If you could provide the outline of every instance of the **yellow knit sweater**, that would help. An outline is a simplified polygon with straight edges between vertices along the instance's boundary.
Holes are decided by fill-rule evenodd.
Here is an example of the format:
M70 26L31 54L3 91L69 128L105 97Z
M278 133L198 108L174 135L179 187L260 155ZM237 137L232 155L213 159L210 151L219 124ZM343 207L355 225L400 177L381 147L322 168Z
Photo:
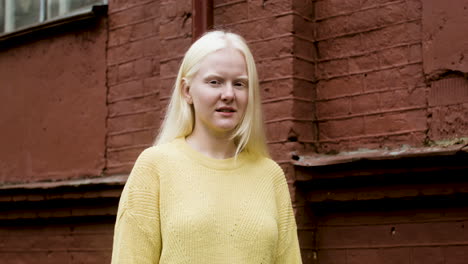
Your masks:
M138 158L126 184L120 200L115 230L112 263L159 263L163 264L192 263L240 263L244 264L255 263L283 263L292 264L301 262L296 226L287 185L281 168L271 159L263 158L255 158L243 152L235 158L221 160L209 158L192 149L182 137L169 143L146 149Z

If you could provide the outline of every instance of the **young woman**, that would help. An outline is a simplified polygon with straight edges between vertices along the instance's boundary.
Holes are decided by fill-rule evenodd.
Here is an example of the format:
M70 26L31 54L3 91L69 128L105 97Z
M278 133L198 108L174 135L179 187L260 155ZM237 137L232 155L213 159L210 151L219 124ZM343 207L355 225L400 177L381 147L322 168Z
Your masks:
M186 53L179 71L172 96L162 128L155 145L143 151L137 160L121 196L115 229L112 263L265 263L301 263L296 227L287 184L282 170L268 155L263 128L258 78L253 57L245 42L239 35L214 30L206 34L194 43Z

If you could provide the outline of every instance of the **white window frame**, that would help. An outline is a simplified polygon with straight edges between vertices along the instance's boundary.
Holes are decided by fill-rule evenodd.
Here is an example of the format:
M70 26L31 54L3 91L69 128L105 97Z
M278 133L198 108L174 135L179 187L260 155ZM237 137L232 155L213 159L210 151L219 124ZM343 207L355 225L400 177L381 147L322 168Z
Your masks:
M59 11L60 15L50 19L47 17L47 13L51 13L50 5L48 5L48 0L32 0L35 1L40 1L39 20L38 22L26 26L15 28L14 21L14 2L17 0L4 0L4 14L3 18L4 20L4 28L0 30L0 37L4 37L5 35L9 35L16 34L22 31L27 31L32 28L53 23L69 19L86 14L92 12L95 6L107 6L109 0L101 0L101 3L99 3L84 7L73 11L69 11L69 7L68 3L74 0L60 0Z

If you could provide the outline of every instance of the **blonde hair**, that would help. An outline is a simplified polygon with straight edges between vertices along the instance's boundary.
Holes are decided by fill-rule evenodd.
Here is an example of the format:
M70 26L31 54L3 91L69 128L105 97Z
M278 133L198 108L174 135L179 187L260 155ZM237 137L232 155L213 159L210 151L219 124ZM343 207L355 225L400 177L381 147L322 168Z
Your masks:
M253 56L244 39L240 36L236 34L222 31L212 31L207 33L191 45L184 57L177 76L170 102L167 109L165 118L162 124L160 132L156 140L154 145L165 143L179 137L185 137L191 134L194 126L194 115L192 107L184 99L182 90L184 80L190 81L198 72L201 61L208 55L224 48L234 48L242 53L246 62L248 78L248 101L245 113L241 121L235 129L232 138L237 145L236 155L242 151L246 151L255 155L269 157L264 132L258 76Z

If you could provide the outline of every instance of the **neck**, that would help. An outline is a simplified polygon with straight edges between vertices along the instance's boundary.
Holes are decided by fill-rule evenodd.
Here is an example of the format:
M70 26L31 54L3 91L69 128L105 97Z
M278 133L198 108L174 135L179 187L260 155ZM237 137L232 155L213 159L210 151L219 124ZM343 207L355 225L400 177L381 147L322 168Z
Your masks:
M187 142L193 149L209 157L217 159L225 159L230 158L234 156L236 151L236 146L234 142L230 137L229 133L222 133L218 134L208 133L200 133L202 132L195 129L189 136L185 137Z

